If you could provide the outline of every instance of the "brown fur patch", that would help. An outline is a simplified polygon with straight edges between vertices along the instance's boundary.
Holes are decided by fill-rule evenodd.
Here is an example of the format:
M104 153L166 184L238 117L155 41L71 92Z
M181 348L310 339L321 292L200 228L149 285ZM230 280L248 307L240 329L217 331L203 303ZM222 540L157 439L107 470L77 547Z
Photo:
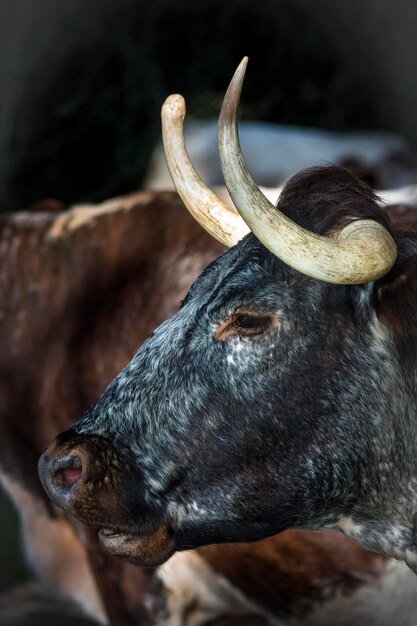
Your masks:
M386 559L380 555L367 551L337 531L305 532L290 530L271 538L254 543L204 547L198 550L215 570L222 574L250 599L282 618L300 616L308 611L315 602L322 602L331 598L338 592L353 592L359 585L377 579L383 572Z

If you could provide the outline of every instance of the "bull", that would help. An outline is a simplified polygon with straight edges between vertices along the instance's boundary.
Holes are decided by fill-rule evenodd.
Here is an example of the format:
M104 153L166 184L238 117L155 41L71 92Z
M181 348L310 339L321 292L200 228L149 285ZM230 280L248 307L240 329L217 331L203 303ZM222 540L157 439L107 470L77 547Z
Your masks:
M167 158L181 197L206 229L232 248L205 269L190 290L177 313L156 329L81 421L59 435L39 460L40 477L49 497L66 511L97 530L104 551L139 565L156 566L178 551L213 543L254 541L289 529L337 528L367 548L401 560L417 571L415 500L416 337L415 332L417 233L394 230L371 189L342 168L324 167L299 173L285 186L276 208L268 203L250 178L240 151L236 128L236 110L246 63L239 67L226 95L220 119L219 145L224 177L240 217L205 188L188 162L181 140L182 100L171 97L164 109Z

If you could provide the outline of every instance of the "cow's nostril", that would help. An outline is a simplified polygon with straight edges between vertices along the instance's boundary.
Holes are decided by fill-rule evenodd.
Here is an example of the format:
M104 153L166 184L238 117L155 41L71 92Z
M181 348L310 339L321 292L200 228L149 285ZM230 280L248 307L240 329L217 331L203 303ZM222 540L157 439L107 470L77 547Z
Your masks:
M71 457L63 459L62 465L56 468L53 474L53 482L55 485L65 489L69 489L80 479L82 472L82 462L79 456L75 455L71 455Z

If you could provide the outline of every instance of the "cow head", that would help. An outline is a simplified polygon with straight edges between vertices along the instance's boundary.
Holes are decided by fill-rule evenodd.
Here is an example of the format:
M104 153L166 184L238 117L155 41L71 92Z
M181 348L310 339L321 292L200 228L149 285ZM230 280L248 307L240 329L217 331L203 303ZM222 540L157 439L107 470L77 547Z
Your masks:
M230 100L242 76L237 74L226 98L221 121L220 143L226 180L233 199L252 231L200 274L176 314L156 329L81 422L59 436L40 460L40 477L50 497L67 511L100 531L100 542L106 551L139 564L155 565L167 559L174 551L216 542L247 541L263 538L289 528L338 527L371 548L407 559L414 541L412 497L415 487L413 471L415 403L415 330L408 322L416 307L414 272L417 244L411 235L394 236L398 249L397 262L388 222L371 190L343 168L323 167L300 173L287 184L276 207L269 207L244 169L230 117L234 115ZM230 245L248 228L232 209L221 204L202 184L188 162L178 133L177 96L166 104L164 125L168 159L182 197L206 228Z

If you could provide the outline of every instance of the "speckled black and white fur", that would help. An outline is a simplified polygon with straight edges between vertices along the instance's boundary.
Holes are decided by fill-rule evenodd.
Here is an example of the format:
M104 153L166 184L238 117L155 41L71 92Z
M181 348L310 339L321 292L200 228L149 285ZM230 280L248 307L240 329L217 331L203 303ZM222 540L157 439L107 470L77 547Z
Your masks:
M417 234L394 234L400 254L392 272L376 283L359 286L333 286L303 276L284 265L250 235L210 265L197 279L177 313L154 332L91 410L61 440L100 438L104 447L110 445L136 479L127 481L122 498L134 518L145 507L170 524L178 550L215 542L247 541L269 536L290 527L309 528L337 527L367 547L403 560L417 572L417 346L415 320L417 305ZM390 227L371 190L343 168L325 167L303 172L291 180L280 197L279 208L309 230L330 235L354 219L371 217ZM218 329L242 310L274 321L261 332L250 337L235 329L219 339Z

